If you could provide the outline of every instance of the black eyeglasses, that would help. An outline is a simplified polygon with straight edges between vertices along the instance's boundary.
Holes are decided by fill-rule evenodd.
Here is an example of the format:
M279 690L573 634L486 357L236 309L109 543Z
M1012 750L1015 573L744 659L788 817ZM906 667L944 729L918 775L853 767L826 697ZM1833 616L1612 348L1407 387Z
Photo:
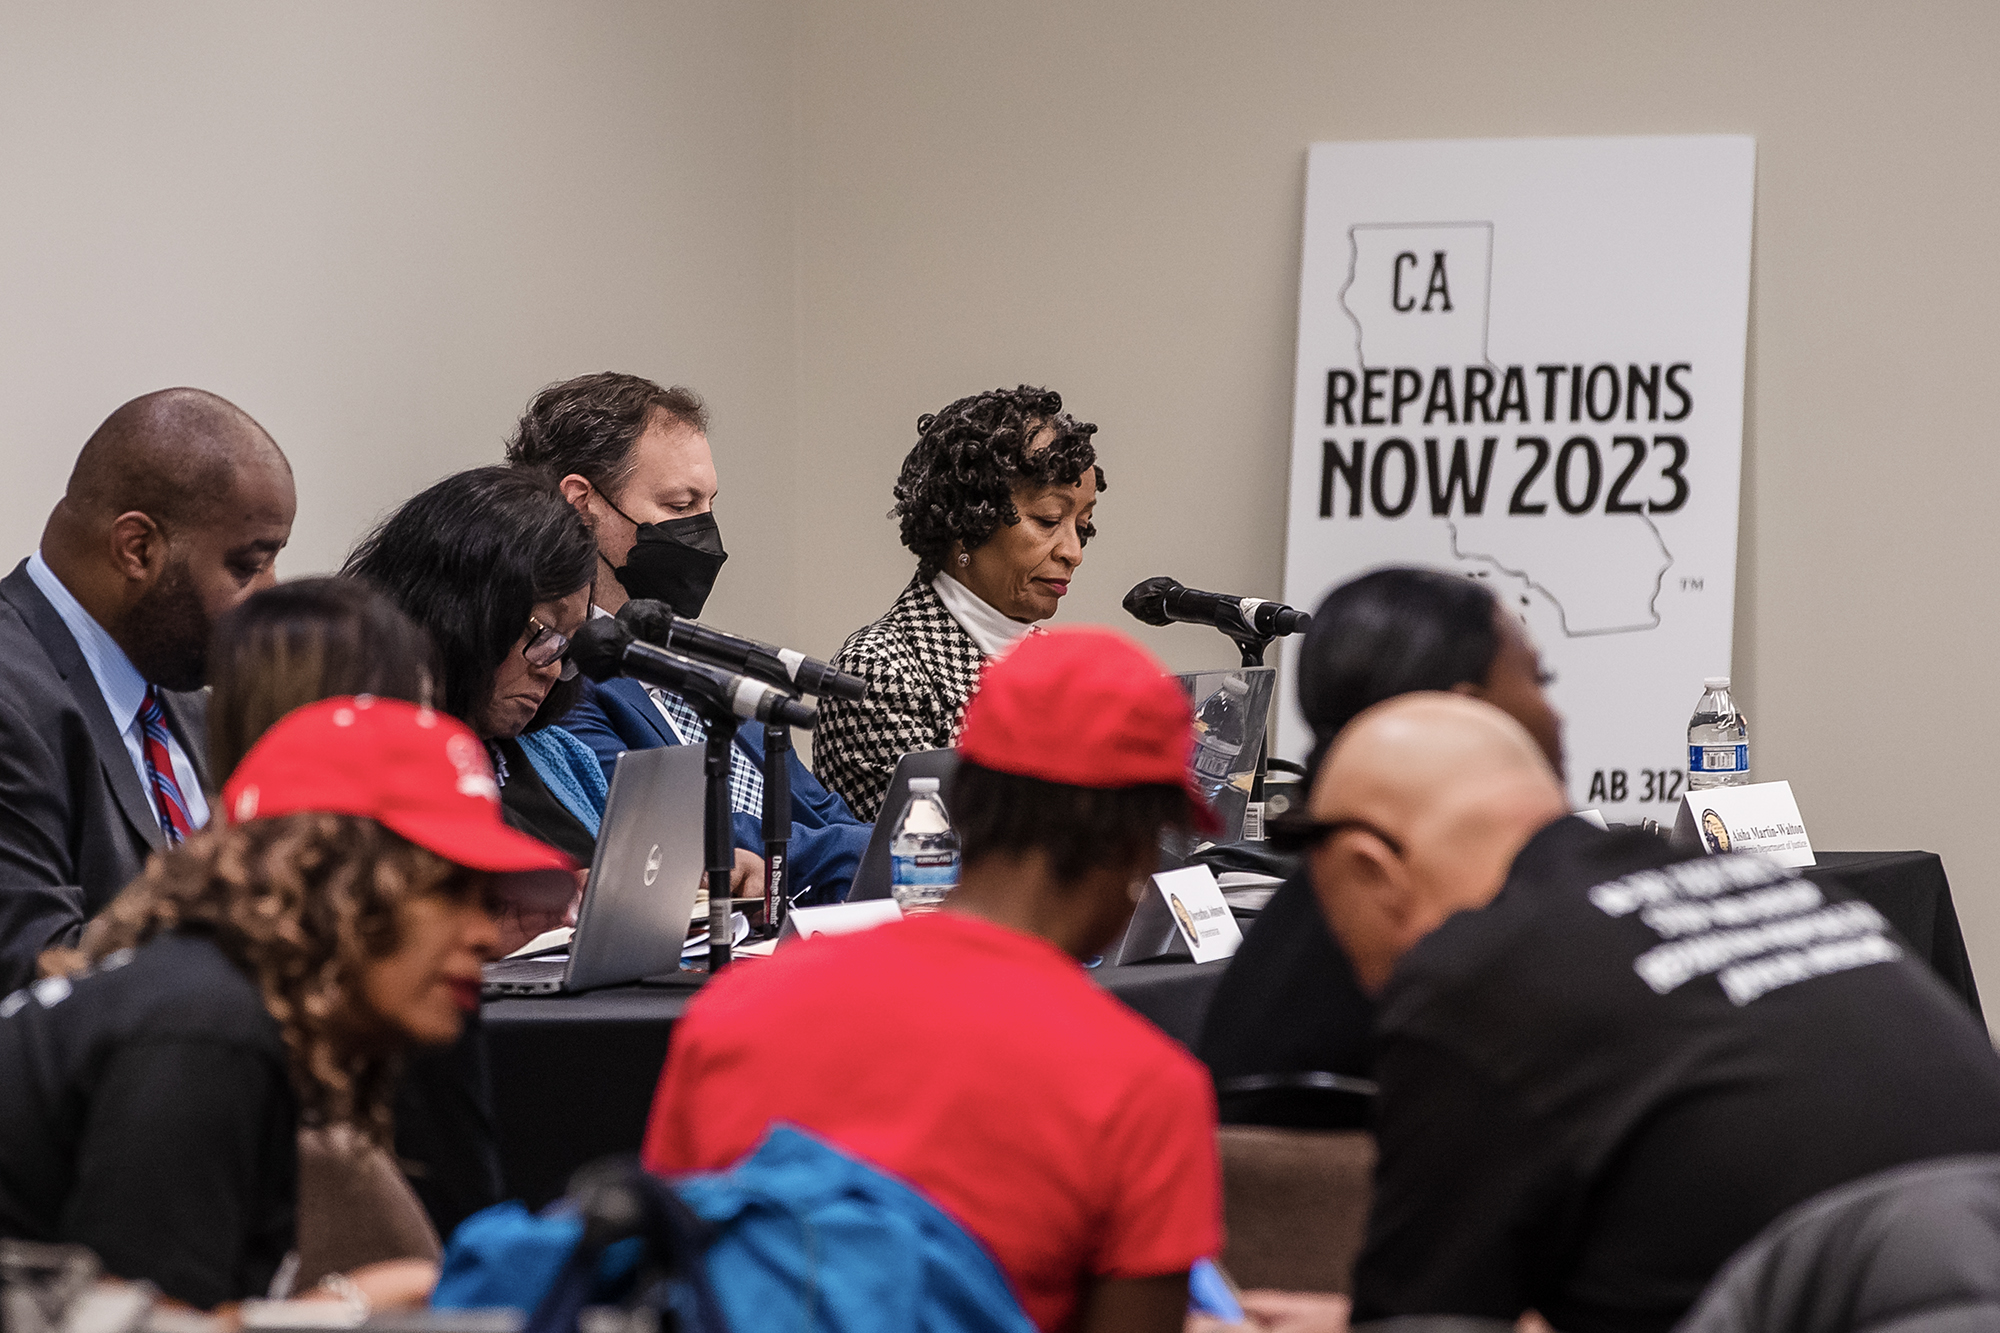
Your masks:
M1267 821L1265 830L1267 842L1274 850L1287 853L1303 853L1341 832L1351 830L1368 833L1385 844L1396 857L1402 857L1404 852L1400 841L1369 821L1356 818L1338 819L1327 821L1313 819L1301 812L1279 816Z
M542 669L560 661L562 667L559 679L565 681L574 679L577 673L576 664L567 657L571 644L570 637L542 624L532 616L528 623L528 635L520 651L531 667Z

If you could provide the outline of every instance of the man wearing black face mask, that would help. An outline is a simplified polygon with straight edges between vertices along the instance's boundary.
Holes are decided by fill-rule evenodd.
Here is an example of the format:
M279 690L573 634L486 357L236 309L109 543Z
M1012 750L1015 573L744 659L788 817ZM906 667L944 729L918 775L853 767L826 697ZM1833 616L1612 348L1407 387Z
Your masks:
M698 618L726 556L713 510L719 482L707 439L708 414L699 396L683 387L664 388L638 376L603 371L552 385L534 398L507 447L508 462L547 470L597 539L600 567L593 598L599 613L614 614L633 597L663 600L680 616ZM597 752L608 777L620 751L705 741L707 728L696 710L676 693L621 679L595 687L561 724ZM856 820L842 800L824 788L793 755L789 764L792 805L788 882L810 891L801 902L837 901L844 896L866 844L870 827ZM761 873L763 739L760 727L739 728L730 776L739 890Z

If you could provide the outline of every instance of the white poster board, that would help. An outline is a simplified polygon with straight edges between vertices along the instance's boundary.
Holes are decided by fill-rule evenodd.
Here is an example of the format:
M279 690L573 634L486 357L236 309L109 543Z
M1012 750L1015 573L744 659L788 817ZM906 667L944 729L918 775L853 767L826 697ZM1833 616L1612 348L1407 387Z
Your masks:
M1431 565L1481 579L1526 626L1556 678L1549 695L1566 719L1570 797L1618 822L1669 818L1685 787L1685 730L1706 676L1730 672L1755 145L1745 136L1315 144L1309 159L1284 600L1309 611L1333 585L1381 564ZM1300 757L1311 741L1287 688L1278 751ZM1284 640L1289 681L1299 639Z

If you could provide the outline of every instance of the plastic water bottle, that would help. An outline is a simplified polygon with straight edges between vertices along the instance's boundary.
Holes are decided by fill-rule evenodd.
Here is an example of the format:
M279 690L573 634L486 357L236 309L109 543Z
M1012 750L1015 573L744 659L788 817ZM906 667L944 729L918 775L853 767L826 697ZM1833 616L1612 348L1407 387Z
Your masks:
M1203 703L1197 714L1197 747L1193 761L1197 779L1206 798L1213 804L1221 793L1232 788L1231 771L1237 762L1246 739L1248 683L1241 676L1232 674L1224 679L1222 686Z
M1748 785L1750 777L1747 719L1738 710L1731 695L1729 677L1704 678L1704 691L1691 720L1688 732L1688 790L1698 790L1715 787Z
M939 793L938 778L912 778L909 784L910 798L894 828L891 844L891 882L893 899L907 916L937 910L958 882L961 848Z

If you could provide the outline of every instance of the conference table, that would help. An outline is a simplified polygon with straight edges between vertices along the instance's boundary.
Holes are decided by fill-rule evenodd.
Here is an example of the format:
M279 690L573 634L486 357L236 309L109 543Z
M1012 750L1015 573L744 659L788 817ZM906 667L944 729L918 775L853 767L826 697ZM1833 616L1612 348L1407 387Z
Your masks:
M604 1155L635 1152L674 1025L705 979L705 973L687 972L671 980L565 996L488 1001L484 1008L503 1163L510 1192L536 1207L560 1195L574 1169ZM1977 992L1942 862L1927 852L1823 852L1804 876L1871 902L1944 982L1980 1016ZM1178 1041L1192 1048L1213 992L1230 963L1223 959L1212 963L1158 962L1095 969L1093 980Z

